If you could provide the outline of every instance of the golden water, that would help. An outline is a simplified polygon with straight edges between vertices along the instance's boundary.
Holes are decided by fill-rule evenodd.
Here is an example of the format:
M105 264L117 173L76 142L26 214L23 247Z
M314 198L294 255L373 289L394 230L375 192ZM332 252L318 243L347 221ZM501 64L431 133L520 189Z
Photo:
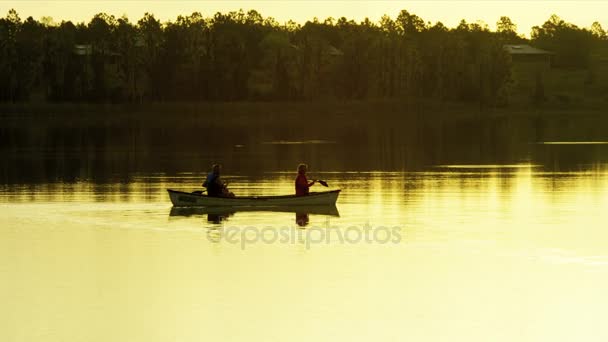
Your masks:
M607 341L608 333L606 325L608 276L608 174L602 171L545 173L532 166L513 168L439 168L436 172L384 173L321 173L333 188L343 189L337 205L340 217L310 214L308 227L297 229L294 212L235 212L220 223L203 213L172 217L166 188L193 189L203 175L139 175L127 184L49 183L2 186L0 196L0 341L130 341L373 341L377 340L450 341ZM237 194L275 194L293 192L292 173L274 173L254 178L226 176ZM398 242L340 240L337 234L381 227L398 228ZM284 242L244 237L246 242L227 241L222 234L229 228L241 233L246 227L253 235L282 230L297 236ZM330 232L329 240L319 236Z

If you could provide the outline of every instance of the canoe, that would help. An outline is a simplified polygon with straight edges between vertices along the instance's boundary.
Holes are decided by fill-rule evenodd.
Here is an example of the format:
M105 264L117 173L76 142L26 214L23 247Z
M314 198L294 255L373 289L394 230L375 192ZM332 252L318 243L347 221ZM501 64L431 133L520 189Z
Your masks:
M242 212L273 212L288 213L305 214L329 216L339 217L339 211L335 205L323 205L305 206L302 205L298 206L234 206L194 207L172 207L169 214L171 217L180 216L189 217L189 216L212 215L222 215L227 216Z
M178 207L202 207L225 206L255 206L259 207L282 206L303 206L326 205L335 205L340 192L340 190L336 190L321 192L312 192L306 196L285 195L279 196L242 196L230 198L220 197L212 197L205 195L191 193L168 189L168 192L173 206Z

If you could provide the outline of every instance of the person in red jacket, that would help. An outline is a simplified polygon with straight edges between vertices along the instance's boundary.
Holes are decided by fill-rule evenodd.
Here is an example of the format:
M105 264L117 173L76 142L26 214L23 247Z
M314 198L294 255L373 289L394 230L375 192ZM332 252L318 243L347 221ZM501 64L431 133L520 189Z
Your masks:
M309 187L315 184L315 180L308 182L306 175L307 170L308 166L305 164L300 164L298 167L298 173L297 177L295 181L295 186L296 196L304 196L309 194Z

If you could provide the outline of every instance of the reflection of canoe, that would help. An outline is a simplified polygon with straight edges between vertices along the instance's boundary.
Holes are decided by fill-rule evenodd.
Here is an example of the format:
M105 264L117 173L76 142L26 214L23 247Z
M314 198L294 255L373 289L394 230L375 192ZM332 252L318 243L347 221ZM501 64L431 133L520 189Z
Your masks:
M243 206L233 207L222 207L218 206L212 207L171 207L170 216L177 216L210 215L220 215L227 216L239 212L278 212L333 216L339 217L339 212L335 205L324 205L319 206L282 206L260 207L247 207Z
M254 206L259 207L282 206L299 206L322 205L335 205L340 192L340 190L336 190L323 192L313 192L306 196L285 195L281 196L250 196L229 198L221 197L211 197L204 195L177 191L168 189L169 196L174 206L179 207L200 207L223 206Z

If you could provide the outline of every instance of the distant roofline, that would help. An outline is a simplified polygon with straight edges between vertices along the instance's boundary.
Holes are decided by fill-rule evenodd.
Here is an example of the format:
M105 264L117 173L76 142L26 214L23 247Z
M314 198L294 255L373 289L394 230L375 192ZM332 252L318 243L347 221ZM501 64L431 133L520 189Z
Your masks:
M554 53L525 44L506 44L502 47L511 54L514 55L553 55Z

